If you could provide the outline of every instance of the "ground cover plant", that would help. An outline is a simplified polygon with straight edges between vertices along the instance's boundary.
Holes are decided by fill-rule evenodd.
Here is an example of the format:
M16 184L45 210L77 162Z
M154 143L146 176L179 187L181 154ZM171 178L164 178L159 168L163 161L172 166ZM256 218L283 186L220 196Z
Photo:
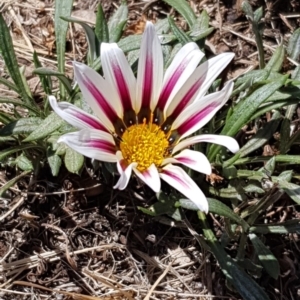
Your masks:
M30 59L34 65L33 75L40 90L37 94L28 81L16 54L16 44L13 39L4 13L0 14L0 52L6 75L0 78L0 83L13 93L1 97L0 159L2 176L0 192L1 215L0 250L0 291L2 299L42 299L212 299L296 299L299 295L298 245L300 188L299 181L299 112L300 82L299 53L300 30L296 28L266 56L264 29L268 22L263 7L244 0L239 7L253 35L257 57L257 67L233 78L231 72L233 55L227 49L209 59L208 40L214 31L207 10L196 10L187 1L165 0L161 7L171 8L169 17L158 15L150 22L143 17L129 27L130 5L122 0L109 16L105 13L105 0L95 7L95 26L71 13L76 3L68 0L54 2L55 68L44 67L44 56L34 51ZM73 63L75 76L70 71L72 66L67 54L69 30L79 25L87 42L81 61ZM8 11L14 9L8 4Z

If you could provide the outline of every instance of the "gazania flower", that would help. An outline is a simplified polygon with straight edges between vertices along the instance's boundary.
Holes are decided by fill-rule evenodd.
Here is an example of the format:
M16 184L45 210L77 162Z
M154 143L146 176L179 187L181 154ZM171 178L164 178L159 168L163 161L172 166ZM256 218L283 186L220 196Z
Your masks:
M127 186L130 178L133 173L144 182L155 192L161 191L161 178L196 204L200 210L208 212L208 201L198 186L179 165L183 165L205 174L211 174L211 166L205 155L200 152L189 149L191 145L201 142L214 143L225 146L232 152L238 151L239 147L236 141L231 137L207 134L188 137L204 126L226 102L232 91L233 83L229 82L222 90L205 96L208 89L217 76L233 58L233 53L224 53L205 62L197 67L204 55L195 43L188 43L182 47L164 74L162 49L153 25L148 21L143 35L138 65L137 79L133 73L124 54L115 43L109 44L101 43L101 58L104 78L88 66L74 62L75 76L84 98L93 111L94 115L89 114L70 103L64 102L57 103L55 97L49 96L50 103L54 111L62 118L80 130L63 135L59 140L85 156L102 161L117 163L117 168L120 174L120 178L114 187L122 190Z

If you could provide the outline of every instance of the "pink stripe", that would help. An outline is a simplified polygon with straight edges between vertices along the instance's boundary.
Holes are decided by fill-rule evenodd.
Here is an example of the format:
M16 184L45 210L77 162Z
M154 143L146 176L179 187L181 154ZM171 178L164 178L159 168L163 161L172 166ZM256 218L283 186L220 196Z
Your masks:
M76 111L71 111L70 113L74 116L76 117L87 124L91 127L95 129L99 129L100 130L108 132L107 131L107 129L101 124L95 120L87 116Z
M178 176L175 174L167 170L163 170L163 172L164 174L169 176L170 177L171 177L181 184L183 186L188 189L190 189L189 185Z
M187 157L179 157L181 158L177 158L175 159L182 163L189 164L194 164L195 162L195 161Z
M100 140L99 140L92 139L88 141L88 146L99 149L102 151L110 153L115 153L116 149L115 150L115 146L110 143L106 141Z
M211 104L203 109L203 110L192 116L187 120L180 126L177 129L178 134L182 135L193 127L200 121L205 117L212 111L217 107L217 103L211 103Z
M103 110L106 115L111 122L114 123L118 118L117 114L116 113L107 102L107 101L101 93L95 86L87 77L83 76L82 75L83 84L86 85L87 88L94 98L98 104L101 110Z
M166 84L163 88L162 92L159 98L157 106L159 109L163 111L169 97L171 93L178 81L185 69L189 62L190 62L191 58L188 60L183 60L183 61L174 72L167 83Z
M143 88L142 99L142 108L149 108L151 100L153 83L153 63L152 58L150 54L147 54L145 65L144 74L144 80L142 90Z
M123 74L119 66L120 65L113 64L112 66L116 81L118 88L120 99L121 97L122 104L124 111L128 111L132 110L132 106L131 99L128 87L123 75Z
M195 94L199 89L201 86L203 82L202 80L198 80L190 89L184 96L178 104L171 115L171 117L175 120L178 116L183 110L190 101Z

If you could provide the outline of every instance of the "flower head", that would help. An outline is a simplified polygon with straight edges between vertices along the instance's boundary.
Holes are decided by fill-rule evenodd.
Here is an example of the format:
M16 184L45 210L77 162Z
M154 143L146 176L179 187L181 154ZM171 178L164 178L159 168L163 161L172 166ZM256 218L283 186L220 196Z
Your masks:
M214 143L225 146L232 152L238 151L239 147L236 141L231 137L207 134L188 137L204 126L227 101L232 91L233 86L232 82L227 83L223 89L212 94L205 95L208 89L217 76L233 58L233 53L223 53L197 66L204 55L195 43L189 43L182 47L164 74L162 50L153 25L148 21L142 39L138 68L137 79L133 73L124 54L116 44L101 43L101 56L104 78L86 65L78 63L74 63L75 76L84 98L95 114L91 115L69 103L63 102L58 103L53 96L49 97L50 103L54 111L69 123L81 130L63 135L59 140L85 156L102 161L111 162L116 162L120 177L114 188L123 189L127 187L132 172L156 192L160 191L161 184L160 179L164 180L196 204L200 210L207 212L208 207L207 199L197 185L179 165L183 165L205 174L211 174L211 166L205 155L200 152L189 149L190 145L201 142Z

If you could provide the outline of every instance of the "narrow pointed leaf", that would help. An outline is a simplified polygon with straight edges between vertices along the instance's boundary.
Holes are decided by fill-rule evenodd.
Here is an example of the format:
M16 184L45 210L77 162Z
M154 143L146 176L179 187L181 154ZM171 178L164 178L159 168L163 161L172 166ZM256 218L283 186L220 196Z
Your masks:
M52 93L51 90L51 81L49 76L47 76L39 75L40 81L44 91L47 95L50 95ZM34 51L33 55L33 59L34 65L36 69L41 68L42 68L42 65L36 52Z
M169 20L170 27L173 33L181 44L182 46L190 42L192 42L192 40L187 34L177 27L177 26L174 21L171 17L168 17L168 22Z
M121 5L119 7L112 17L111 18L108 23L109 41L110 42L118 42L120 39L122 35L124 27L127 22L128 16L128 7L125 1L122 1Z
M299 59L300 49L300 28L299 28L297 29L296 29L289 40L287 48L287 52L289 55L293 60L297 60Z
M206 236L206 241L212 252L216 258L224 275L228 281L232 284L244 300L269 300L268 296L262 288L229 256L221 245L218 241L213 232L210 228L203 213L199 212L198 211L198 215L205 238Z
M275 52L273 54L267 65L265 66L265 70L269 71L270 72L276 72L280 71L284 60L285 54L285 50L283 46L284 45L281 45L277 47Z
M187 1L179 0L163 0L172 7L179 12L179 14L183 16L187 22L190 28L192 28L192 27L196 21L196 16L195 14L189 5Z
M39 127L43 120L40 118L32 117L30 118L23 118L19 119L16 121L12 122L0 129L0 136L8 136L15 135L19 134L30 133L35 130Z
M262 104L277 90L284 84L287 78L286 76L282 76L280 79L265 85L260 88L256 90L248 97L238 104L236 108L229 119L226 123L221 133L222 134L230 136L234 136L242 127L248 123L252 116L256 111L259 107ZM219 146L214 145L210 147L209 155L208 156L210 160L214 158L219 150Z
M6 103L13 104L13 105L21 107L26 108L32 113L39 116L40 112L37 108L37 107L27 103L18 99L16 99L9 97L0 97L0 103Z
M265 269L272 278L277 279L280 273L280 268L279 264L277 260L273 254L254 233L248 234L260 261Z
M261 234L269 234L267 233L282 234L295 233L299 234L300 232L300 219L296 219L292 220L289 220L285 222L273 224L259 224L255 225L250 228L250 232Z
M17 91L23 100L28 104L33 104L34 102L32 98L27 94L21 74L19 68L13 45L11 36L9 30L1 13L0 14L0 53L5 63L5 65L11 77L15 84Z
M282 188L289 196L292 200L298 204L300 204L300 186L290 182L285 182L287 181L280 180L278 183L280 188Z
M70 95L72 91L72 87L70 83L70 80L63 74L59 72L51 70L52 69L45 68L41 67L43 68L38 68L33 71L33 73L42 76L53 76L58 78L60 82L64 87L69 95Z
M96 17L95 34L98 40L99 44L100 44L103 42L109 43L109 36L108 25L104 15L103 9L101 3L98 6L97 14Z
M58 72L64 74L65 72L65 53L66 41L66 37L68 26L68 22L64 21L61 17L68 17L70 16L73 4L73 0L55 0L55 17L54 22L55 26L55 30L56 46L57 52ZM60 93L61 99L65 99L65 86L60 81Z
M73 17L62 17L60 18L68 22L76 23L82 26L83 29L86 35L86 36L88 43L88 55L89 63L92 64L92 63L96 57L98 57L100 54L100 47L97 43L96 45L96 37L94 32L92 28L84 22L80 20Z
M40 150L43 149L39 146L32 144L23 144L23 145L11 147L12 148L8 148L2 151L0 151L0 162L2 162L7 156L15 153L21 151L35 148Z
M32 132L23 142L29 142L41 139L46 137L57 129L64 124L64 120L61 119L57 114L53 113L51 113L40 125L37 129Z

